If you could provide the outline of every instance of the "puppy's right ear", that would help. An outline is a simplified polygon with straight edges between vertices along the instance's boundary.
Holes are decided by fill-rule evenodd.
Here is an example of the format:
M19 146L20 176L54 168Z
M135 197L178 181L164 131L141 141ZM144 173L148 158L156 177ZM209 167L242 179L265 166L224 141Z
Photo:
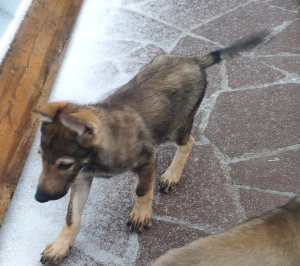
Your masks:
M104 136L102 128L101 122L97 116L88 110L81 110L71 114L63 114L60 118L62 124L72 131L77 133L77 138L80 143L86 146L92 146L97 145L103 141Z
M48 103L39 109L35 110L34 111L34 112L42 115L42 122L46 122L49 123L53 122L54 119L58 111L62 109L66 106L66 104L68 103L60 101L62 102L54 102Z

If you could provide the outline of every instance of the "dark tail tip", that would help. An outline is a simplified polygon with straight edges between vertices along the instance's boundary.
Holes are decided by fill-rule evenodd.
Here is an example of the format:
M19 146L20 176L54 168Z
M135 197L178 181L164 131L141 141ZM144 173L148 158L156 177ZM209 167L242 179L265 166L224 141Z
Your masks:
M211 53L199 56L198 57L200 64L203 68L207 68L213 65L218 63L222 60L225 59L230 58L240 53L251 49L262 43L270 33L269 31L265 30L255 34L239 40L230 46L223 49L211 52Z
M263 42L270 33L269 31L265 30L255 34L239 40L230 46L224 49L220 50L220 55L221 59L225 59L231 57L232 57L240 52L242 52L253 49L255 47Z

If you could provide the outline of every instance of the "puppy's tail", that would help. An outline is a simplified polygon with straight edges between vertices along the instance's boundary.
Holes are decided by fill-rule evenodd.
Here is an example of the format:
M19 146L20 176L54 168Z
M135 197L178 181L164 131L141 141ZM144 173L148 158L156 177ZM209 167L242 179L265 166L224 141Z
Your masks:
M204 68L207 68L211 66L220 62L222 61L220 60L227 59L233 57L241 52L243 52L251 49L262 43L267 35L269 34L269 33L265 31L251 36L245 39L240 40L228 47L223 49L214 51L208 54L198 56L199 61L200 65Z

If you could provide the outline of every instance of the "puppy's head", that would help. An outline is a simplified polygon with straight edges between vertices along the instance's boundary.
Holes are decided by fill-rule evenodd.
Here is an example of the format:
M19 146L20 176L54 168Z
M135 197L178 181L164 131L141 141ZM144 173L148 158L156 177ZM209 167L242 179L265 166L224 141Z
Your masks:
M40 152L43 162L43 170L39 179L37 191L35 197L37 201L42 202L59 199L65 195L83 167L91 160L95 152L95 147L101 143L103 139L100 120L90 111L69 103L61 102L53 102L47 104L35 112L42 115L41 136L41 143Z

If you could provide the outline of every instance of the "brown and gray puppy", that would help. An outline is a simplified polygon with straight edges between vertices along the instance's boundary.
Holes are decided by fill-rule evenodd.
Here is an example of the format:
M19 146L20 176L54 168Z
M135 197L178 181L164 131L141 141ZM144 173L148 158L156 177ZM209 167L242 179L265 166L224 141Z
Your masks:
M194 143L194 138L190 135L195 114L204 96L207 83L205 69L219 62L224 58L231 57L240 52L251 48L261 43L263 39L261 34L238 42L230 47L199 56L184 57L171 55L159 56L146 66L128 83L120 88L104 101L90 105L77 105L65 102L56 102L48 103L36 112L42 115L41 138L41 147L40 151L43 161L43 171L40 177L35 198L40 202L59 199L64 196L71 186L71 195L66 218L61 234L55 242L47 246L41 258L42 263L58 265L68 253L73 244L80 229L81 215L89 193L93 177L108 177L129 171L137 173L137 181L135 185L136 203L129 217L128 224L132 230L139 232L151 227L152 204L156 170L156 147L166 141L173 141L178 145L174 158L170 166L160 179L160 190L167 192L174 189L180 178L184 167Z
M268 213L223 233L199 239L181 248L171 250L157 260L152 266L215 266L300 266L300 197L298 196L283 206L274 209Z

